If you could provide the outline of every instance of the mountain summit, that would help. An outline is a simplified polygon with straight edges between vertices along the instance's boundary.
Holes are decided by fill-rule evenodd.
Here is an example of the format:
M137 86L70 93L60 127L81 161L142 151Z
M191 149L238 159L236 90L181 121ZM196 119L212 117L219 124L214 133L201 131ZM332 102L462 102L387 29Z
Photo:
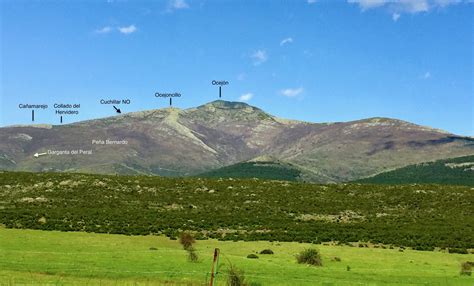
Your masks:
M256 107L243 103L218 100L193 108L185 109L169 108L129 113L101 119L91 120L48 128L37 128L30 126L16 126L0 128L0 168L10 170L91 172L96 173L153 174L168 176L180 176L197 174L221 167L262 157L273 158L281 162L286 162L301 170L306 180L318 182L338 182L358 179L410 164L439 159L474 154L474 139L455 135L399 120L386 118L373 118L348 122L318 124L277 118ZM35 159L34 154L52 151L79 151L91 151L90 153L68 154L53 153Z

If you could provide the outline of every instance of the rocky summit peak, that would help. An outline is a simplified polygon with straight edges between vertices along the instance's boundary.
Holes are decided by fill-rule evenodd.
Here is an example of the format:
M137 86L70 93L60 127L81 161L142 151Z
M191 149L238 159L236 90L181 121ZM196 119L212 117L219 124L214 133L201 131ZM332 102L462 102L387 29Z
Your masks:
M256 108L249 105L249 104L242 102L229 101L221 100L216 100L200 106L197 108L207 108L211 107L225 109L235 109Z
M205 110L206 112L228 114L246 114L248 115L253 114L257 116L266 118L273 117L260 109L243 102L228 101L222 100L216 100L197 107L197 110Z

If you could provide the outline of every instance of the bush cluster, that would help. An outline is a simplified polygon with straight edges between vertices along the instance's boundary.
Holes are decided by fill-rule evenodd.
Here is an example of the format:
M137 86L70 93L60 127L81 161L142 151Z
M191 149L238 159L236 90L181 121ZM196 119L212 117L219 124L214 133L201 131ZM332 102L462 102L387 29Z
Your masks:
M313 248L307 248L309 249L305 249L299 253L296 257L298 263L303 264L307 264L315 266L322 266L322 260L320 254L318 250Z
M230 286L246 286L247 284L245 280L245 278L244 271L237 268L235 265L231 264L228 270L227 285Z
M460 274L463 275L471 276L472 272L472 268L474 264L474 262L466 261L461 264L461 270Z
M0 176L0 223L10 228L21 228L66 231L79 231L133 235L164 235L176 240L182 232L192 233L195 239L243 240L290 241L318 243L333 241L342 244L361 241L361 245L381 245L409 247L420 250L447 249L451 252L465 253L474 247L474 217L470 211L474 197L474 191L470 187L429 185L367 185L357 184L321 185L275 181L232 179L166 178L147 176L116 176L76 174L3 172Z
M261 251L260 250L260 254L267 254L270 255L275 253L270 249L265 249Z

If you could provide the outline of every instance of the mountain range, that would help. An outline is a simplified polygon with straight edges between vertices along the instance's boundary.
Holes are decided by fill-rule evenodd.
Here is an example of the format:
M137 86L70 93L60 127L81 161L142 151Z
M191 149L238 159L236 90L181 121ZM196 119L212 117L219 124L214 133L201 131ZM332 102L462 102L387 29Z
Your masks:
M194 175L246 161L277 161L298 169L302 180L325 183L356 180L412 164L474 154L474 138L452 134L444 131L418 125L401 120L379 117L347 122L315 123L283 119L271 115L256 107L243 103L218 100L195 108L184 109L170 108L127 113L115 116L62 125L36 125L0 127L0 169L7 170L134 174L143 174L169 176L185 176ZM91 150L93 155L46 155L35 158L34 153L47 153L50 150ZM98 141L120 141L128 144L91 144Z

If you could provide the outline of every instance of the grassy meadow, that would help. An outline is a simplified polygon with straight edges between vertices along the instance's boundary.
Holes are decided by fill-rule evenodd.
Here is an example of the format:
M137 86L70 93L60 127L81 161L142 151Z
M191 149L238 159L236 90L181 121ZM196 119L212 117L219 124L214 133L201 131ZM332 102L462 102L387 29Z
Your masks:
M177 240L172 240L164 236L128 236L124 235L13 229L0 228L0 280L2 285L32 284L69 285L205 285L209 278L214 247L221 249L220 267L216 285L226 285L226 273L230 263L243 270L249 285L474 285L474 277L460 276L460 264L464 261L474 261L474 254L456 254L441 252L405 250L401 252L397 249L364 248L291 242L237 241L198 240L195 245L199 259L195 264L187 260L187 255ZM309 266L296 263L295 256L301 249L315 247L321 251L323 267ZM259 252L267 248L274 250L274 255L259 255L258 259L247 259L247 254ZM335 257L339 257L341 261L335 261Z

